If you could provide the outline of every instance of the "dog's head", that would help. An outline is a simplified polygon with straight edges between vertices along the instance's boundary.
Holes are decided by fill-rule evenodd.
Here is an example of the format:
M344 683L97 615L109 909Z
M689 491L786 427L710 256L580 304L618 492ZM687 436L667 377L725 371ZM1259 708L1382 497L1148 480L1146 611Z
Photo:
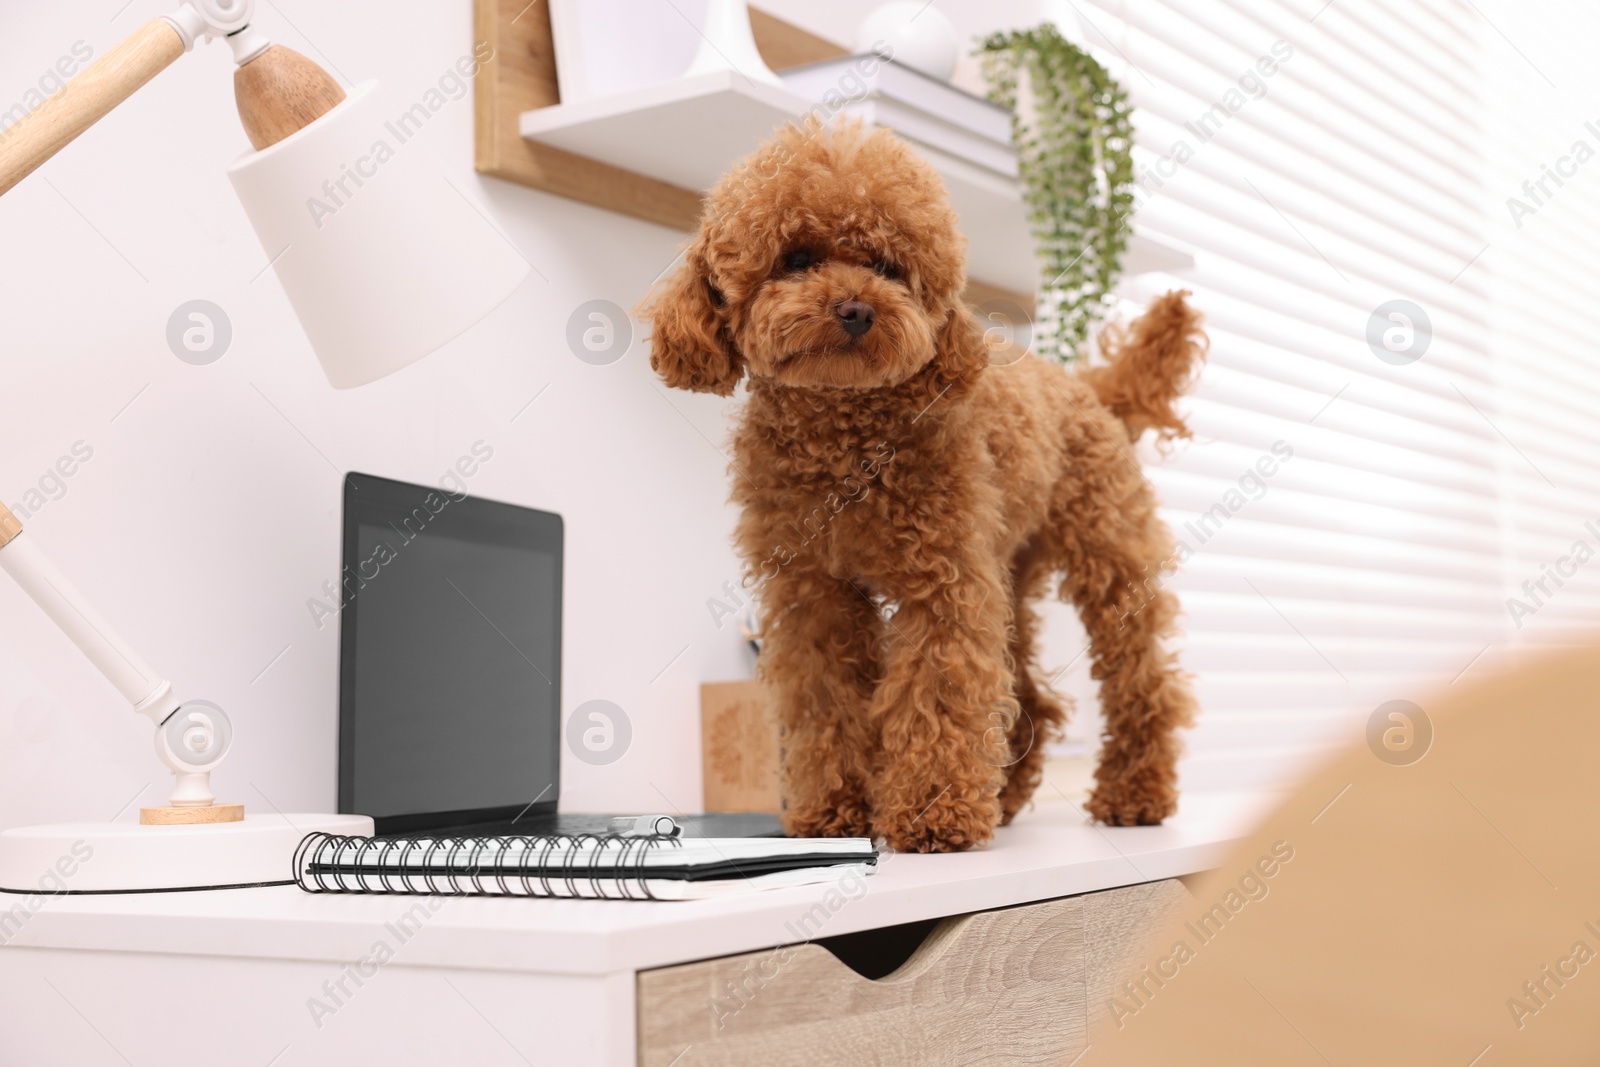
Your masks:
M870 389L902 383L955 345L946 337L966 323L959 302L964 283L963 243L941 181L932 168L889 131L864 132L859 123L826 128L815 123L787 128L723 177L709 194L699 231L686 251L684 264L664 284L644 313L653 322L652 365L669 385L727 396L745 373L789 386Z

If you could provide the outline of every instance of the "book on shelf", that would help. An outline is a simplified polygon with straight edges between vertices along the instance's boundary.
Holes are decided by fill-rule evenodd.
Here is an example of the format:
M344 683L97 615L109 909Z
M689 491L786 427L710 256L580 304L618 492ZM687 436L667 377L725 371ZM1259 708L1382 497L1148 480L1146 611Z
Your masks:
M892 129L904 137L1011 179L1019 173L1011 139L1011 112L983 98L899 64L869 56L847 56L785 70L780 75L788 91L874 125Z

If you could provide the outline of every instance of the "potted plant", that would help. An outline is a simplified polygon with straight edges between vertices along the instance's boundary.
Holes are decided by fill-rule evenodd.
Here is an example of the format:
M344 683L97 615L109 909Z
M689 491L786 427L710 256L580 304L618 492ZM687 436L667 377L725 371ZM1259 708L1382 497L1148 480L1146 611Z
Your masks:
M1034 345L1040 354L1066 363L1078 358L1095 322L1109 308L1127 240L1133 190L1131 109L1123 88L1098 61L1063 36L1052 23L1032 28L996 33L982 41L979 52L991 99L1012 111L1012 133L1030 223L1041 270Z

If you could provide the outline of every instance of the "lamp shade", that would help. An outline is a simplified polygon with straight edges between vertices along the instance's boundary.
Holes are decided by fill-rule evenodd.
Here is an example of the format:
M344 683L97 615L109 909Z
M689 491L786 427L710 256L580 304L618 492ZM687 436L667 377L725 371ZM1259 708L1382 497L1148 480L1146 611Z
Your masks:
M341 389L362 385L411 364L474 324L522 284L530 265L471 203L444 178L421 145L410 143L431 116L424 104L393 113L381 103L375 81L356 85L345 100L307 126L263 150L246 154L229 167L228 175L331 384Z

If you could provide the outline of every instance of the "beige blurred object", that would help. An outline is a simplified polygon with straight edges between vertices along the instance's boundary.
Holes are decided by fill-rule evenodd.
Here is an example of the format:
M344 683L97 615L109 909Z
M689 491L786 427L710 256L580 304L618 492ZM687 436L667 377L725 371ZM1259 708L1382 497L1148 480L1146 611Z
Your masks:
M1600 708L1600 652L1589 649L1543 657L1500 675L1442 693L1422 710L1432 724L1431 748L1409 765L1399 765L1380 739L1346 752L1310 779L1224 864L1193 882L1194 902L1152 939L1094 1013L1101 1021L1079 1066L1404 1064L1408 1067L1594 1064L1600 1056L1600 855L1594 830L1600 818ZM1415 725L1378 723L1367 736Z
M777 814L780 809L777 726L769 711L763 687L756 680L701 684L701 710L704 792L704 807L708 811L759 812Z

